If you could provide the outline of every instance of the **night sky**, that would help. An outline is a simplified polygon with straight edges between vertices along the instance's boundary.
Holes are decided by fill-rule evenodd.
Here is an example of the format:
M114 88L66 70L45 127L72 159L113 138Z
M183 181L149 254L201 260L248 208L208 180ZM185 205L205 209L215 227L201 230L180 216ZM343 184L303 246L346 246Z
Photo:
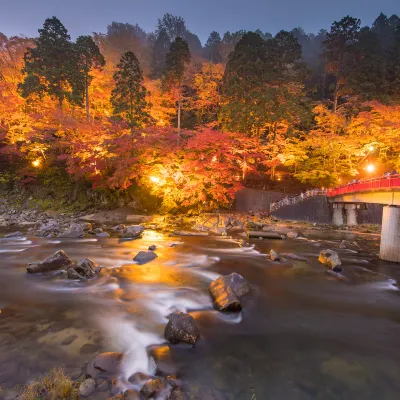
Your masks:
M47 17L56 16L61 19L73 38L79 35L95 32L105 32L107 25L113 21L120 22L138 23L146 32L153 31L159 17L167 12L184 17L188 28L199 36L203 44L211 31L216 30L223 34L226 30L235 31L240 29L251 30L260 29L274 34L281 29L290 30L300 25L306 32L317 32L320 28L328 29L333 21L348 15L360 18L363 24L371 24L381 11L389 16L395 13L400 14L400 0L337 0L333 1L313 0L0 0L0 31L8 36L22 34L36 37L37 31Z

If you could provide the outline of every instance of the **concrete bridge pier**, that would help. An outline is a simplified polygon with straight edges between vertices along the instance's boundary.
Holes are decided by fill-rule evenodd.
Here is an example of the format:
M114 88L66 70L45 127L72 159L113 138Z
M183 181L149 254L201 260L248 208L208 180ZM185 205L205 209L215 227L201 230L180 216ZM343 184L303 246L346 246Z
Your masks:
M382 228L381 234L380 257L383 260L400 263L400 206L390 205L384 207L383 211Z
M356 204L345 204L346 215L347 217L346 219L347 223L345 223L349 226L354 226L358 225L357 220L357 208Z
M333 214L332 221L333 225L338 226L342 226L344 223L343 212L344 204L342 203L334 203L333 206Z

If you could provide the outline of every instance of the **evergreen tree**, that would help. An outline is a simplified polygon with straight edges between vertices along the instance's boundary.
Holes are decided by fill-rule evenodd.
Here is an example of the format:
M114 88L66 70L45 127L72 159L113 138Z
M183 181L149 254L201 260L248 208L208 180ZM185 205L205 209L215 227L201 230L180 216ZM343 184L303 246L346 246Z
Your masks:
M178 110L177 117L178 115L177 127L179 133L181 128L181 111L182 89L185 71L187 66L191 60L191 54L187 42L178 36L171 45L170 49L166 57L166 68L162 83L164 91L173 91L177 94Z
M220 53L221 37L219 33L215 31L212 31L206 43L205 48L205 57L210 61L214 63L221 63L222 61L222 57Z
M153 78L159 78L164 74L165 68L166 56L169 50L171 43L168 35L166 29L161 29L158 33L157 38L155 41L153 48L152 71Z
M67 30L57 17L46 19L42 29L39 29L39 38L35 40L36 48L28 48L24 58L25 63L23 71L26 75L24 81L19 85L19 89L22 96L26 98L35 95L41 97L46 94L52 98L57 100L61 109L64 100L81 105L78 98L74 95L71 88L78 87L83 78L77 70L77 61L71 40Z
M81 71L84 78L84 88L85 100L86 114L88 119L90 116L90 112L89 89L90 84L93 78L90 74L91 69L101 69L105 64L105 60L99 49L97 45L93 40L91 36L79 36L76 41L75 48L77 53L79 69Z
M121 119L127 122L131 129L140 128L150 121L150 116L148 112L150 105L146 99L147 91L143 84L144 80L142 71L137 58L133 52L126 52L122 57L114 75L114 80L116 85L111 94L111 103L113 107L113 113L114 117Z
M333 112L336 113L341 86L343 86L346 81L347 75L349 71L350 59L353 55L353 50L358 38L358 33L360 29L360 20L346 15L340 22L335 21L332 25L330 32L327 33L327 37L323 44L325 48L324 55L327 65L329 71L332 72L335 78L334 96L333 103Z

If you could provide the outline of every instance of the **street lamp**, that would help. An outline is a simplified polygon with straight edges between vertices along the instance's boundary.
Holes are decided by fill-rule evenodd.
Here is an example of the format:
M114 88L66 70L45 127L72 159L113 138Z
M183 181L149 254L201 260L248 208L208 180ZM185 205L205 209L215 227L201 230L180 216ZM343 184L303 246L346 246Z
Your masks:
M368 164L366 168L366 170L368 173L372 173L374 172L376 168L375 165L371 164Z

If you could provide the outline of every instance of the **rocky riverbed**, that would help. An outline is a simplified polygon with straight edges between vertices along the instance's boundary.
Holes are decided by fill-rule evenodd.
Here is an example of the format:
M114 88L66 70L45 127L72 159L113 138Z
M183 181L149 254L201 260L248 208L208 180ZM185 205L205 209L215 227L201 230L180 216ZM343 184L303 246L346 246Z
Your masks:
M394 398L400 389L396 377L400 369L397 344L400 331L397 281L400 277L398 266L380 261L377 256L380 235L370 232L358 233L332 230L325 226L280 221L270 216L258 214L205 214L198 216L137 216L126 210L92 214L61 215L52 213L22 212L7 209L0 219L4 222L0 242L2 261L0 268L0 382L4 399L15 399L20 391L15 385L25 385L61 365L71 379L79 396L92 399L125 398L250 399L377 398Z

